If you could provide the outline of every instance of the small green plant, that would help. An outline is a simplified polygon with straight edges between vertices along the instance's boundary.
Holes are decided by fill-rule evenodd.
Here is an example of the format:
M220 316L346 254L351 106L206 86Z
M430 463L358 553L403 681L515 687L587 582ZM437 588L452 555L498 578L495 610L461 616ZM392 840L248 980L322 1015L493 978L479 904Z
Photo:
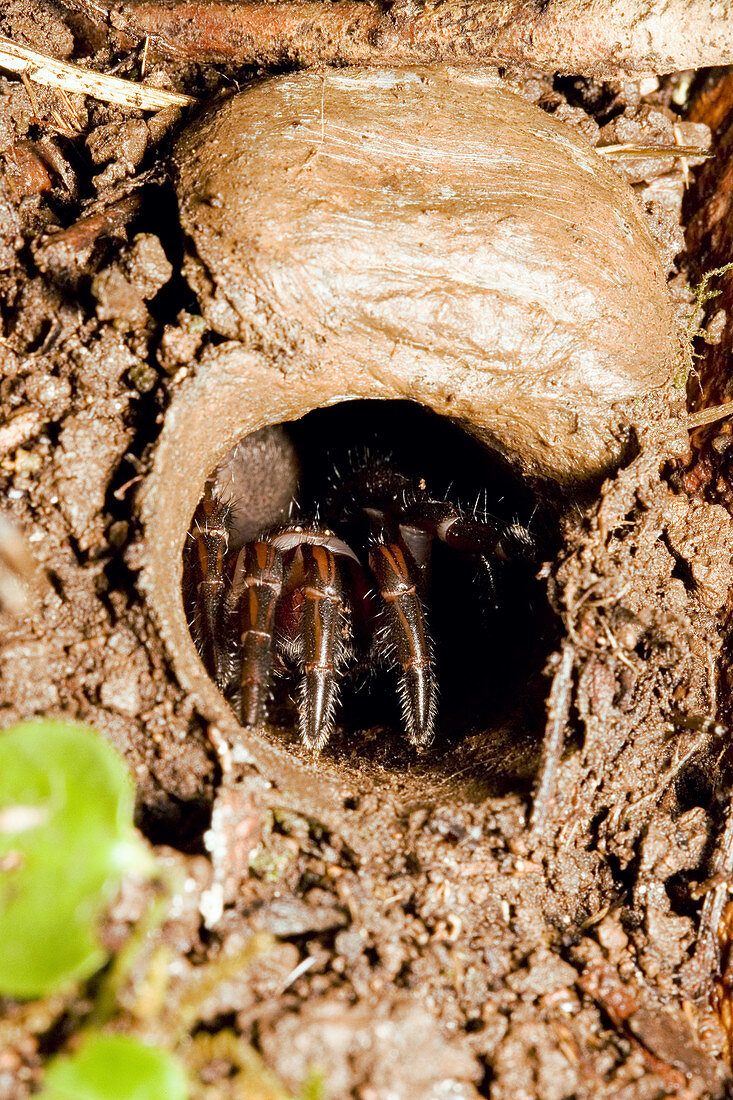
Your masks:
M719 289L710 289L711 282L718 277L726 274L733 270L733 263L729 263L723 266L706 271L699 285L691 287L695 298L696 309L699 310L708 302L719 296L721 292ZM696 328L691 332L693 337L702 331Z
M214 1035L197 1031L201 1008L220 982L239 974L274 946L270 936L255 933L238 954L208 962L170 996L169 947L157 939L177 883L159 868L133 826L134 789L128 771L116 752L93 730L68 722L37 720L0 732L0 995L23 999L73 995L75 986L96 973L109 959L97 936L100 922L124 875L131 872L158 878L164 892L152 891L149 909L95 988L96 992L75 1050L52 1059L45 1069L41 1100L294 1100L243 1038L225 1029ZM209 1061L228 1060L232 1070L225 1082L207 1085L198 1071ZM321 1078L313 1073L304 1084L298 1100L320 1100L324 1093ZM120 993L127 988L127 1009L120 1012ZM125 1026L125 1033L101 1030L103 1025ZM138 982L138 997L129 995Z
M721 291L717 289L711 289L711 283L719 277L728 274L733 268L733 263L729 263L721 267L708 270L698 285L690 287L694 297L695 305L690 315L685 334L685 339L689 349L689 363L682 375L674 381L676 386L683 387L687 384L689 374L695 374L694 362L702 357L702 353L695 350L693 346L695 339L705 336L705 330L700 327L700 319L706 304L720 295Z
M91 976L108 958L97 938L98 924L123 875L132 870L150 874L155 865L133 826L134 789L129 773L115 751L95 732L83 726L39 719L0 732L0 994L20 998L39 997Z
M188 1092L185 1073L176 1060L167 1052L151 1047L128 1035L93 1033L87 1035L81 1047L75 1054L54 1059L47 1069L44 1088L38 1100L187 1100Z

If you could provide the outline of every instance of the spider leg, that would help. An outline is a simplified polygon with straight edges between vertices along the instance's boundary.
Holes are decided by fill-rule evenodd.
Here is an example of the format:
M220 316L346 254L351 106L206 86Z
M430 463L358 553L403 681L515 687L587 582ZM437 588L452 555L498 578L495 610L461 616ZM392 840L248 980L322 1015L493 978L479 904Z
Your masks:
M344 585L336 554L325 545L303 544L300 549L303 563L303 593L300 660L303 670L299 715L301 739L306 746L317 752L324 747L331 733L338 690L338 671L346 656Z
M283 552L265 539L246 544L237 558L232 594L240 640L241 665L240 670L239 712L241 724L248 727L260 726L264 723L266 705L271 680L274 650L274 632L275 616L283 587L285 567Z
M431 642L424 610L419 594L419 570L397 542L374 541L370 549L369 562L385 604L385 614L388 632L401 668L400 687L404 722L408 738L421 751L428 747L433 737L437 705L437 691Z
M194 636L199 653L219 686L223 687L227 679L227 651L223 643L222 616L226 583L225 572L225 558L229 543L230 506L207 493L200 507L200 515L192 531L194 568L198 579L195 587Z

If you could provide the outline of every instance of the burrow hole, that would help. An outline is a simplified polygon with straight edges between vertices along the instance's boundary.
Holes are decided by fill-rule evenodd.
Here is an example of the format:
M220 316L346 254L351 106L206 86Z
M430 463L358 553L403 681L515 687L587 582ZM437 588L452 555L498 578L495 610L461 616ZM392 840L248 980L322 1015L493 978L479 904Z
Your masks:
M265 429L243 439L212 475L216 493L225 493L233 504L229 577L241 543L288 519L291 503L297 516L323 518L338 536L337 524L323 512L323 502L335 485L362 463L386 462L417 481L424 480L431 497L445 497L476 516L486 513L503 524L521 524L531 532L537 546L532 562L496 563L491 581L472 559L434 541L428 608L441 693L435 742L426 755L418 755L403 736L394 669L370 666L365 658L344 676L336 726L323 757L363 767L367 764L391 771L425 769L454 774L457 769L470 770L497 789L530 781L535 768L544 721L547 684L541 670L557 639L557 626L537 573L539 563L552 555L557 539L551 507L493 454L458 425L410 401L355 400L310 412L299 420ZM297 753L302 752L297 735L297 671L289 668L275 676L268 712L271 727L257 733L284 741ZM197 581L189 541L184 557L184 603L192 621ZM353 545L354 552L366 564L366 546Z

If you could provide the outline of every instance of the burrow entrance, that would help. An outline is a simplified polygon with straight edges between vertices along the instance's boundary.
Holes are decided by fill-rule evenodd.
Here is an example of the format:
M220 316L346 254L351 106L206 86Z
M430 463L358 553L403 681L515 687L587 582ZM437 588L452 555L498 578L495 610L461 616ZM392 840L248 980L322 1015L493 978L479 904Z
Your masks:
M467 514L506 526L520 525L532 534L533 548L527 560L494 561L489 571L477 558L433 541L428 612L434 642L440 694L436 739L427 754L419 755L407 742L402 727L395 670L364 649L344 674L336 727L323 753L323 762L369 774L422 777L432 783L459 780L476 798L527 787L535 772L544 723L547 683L542 670L557 641L558 627L537 573L558 547L555 514L546 501L460 426L410 401L354 400L315 410L290 423L268 427L246 436L211 474L210 489L232 503L228 584L239 545L291 516L324 523L343 536L326 503L360 469L388 465L418 484L424 483L431 497L449 500ZM296 755L306 756L297 734L298 673L293 666L275 676L266 729L255 732L285 745ZM187 618L192 621L197 577L190 540L184 553L183 590ZM366 568L367 546L349 543Z

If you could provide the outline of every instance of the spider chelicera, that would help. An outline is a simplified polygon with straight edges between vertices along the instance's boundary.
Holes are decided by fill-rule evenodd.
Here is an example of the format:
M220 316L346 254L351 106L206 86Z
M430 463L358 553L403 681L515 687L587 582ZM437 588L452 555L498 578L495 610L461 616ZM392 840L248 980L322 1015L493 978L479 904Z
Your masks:
M418 752L428 749L435 734L438 692L434 646L429 625L431 557L435 541L472 560L490 576L493 561L531 557L534 542L521 524L504 525L481 512L432 496L424 480L413 480L383 461L367 460L330 490L316 517L296 517L261 532L238 551L230 552L231 505L220 499L211 481L194 518L187 548L188 601L192 614L192 634L204 663L246 727L261 727L267 718L268 703L278 678L289 667L298 669L300 680L298 707L300 738L306 747L320 753L333 731L341 679L354 667L384 665L395 667L404 731Z

